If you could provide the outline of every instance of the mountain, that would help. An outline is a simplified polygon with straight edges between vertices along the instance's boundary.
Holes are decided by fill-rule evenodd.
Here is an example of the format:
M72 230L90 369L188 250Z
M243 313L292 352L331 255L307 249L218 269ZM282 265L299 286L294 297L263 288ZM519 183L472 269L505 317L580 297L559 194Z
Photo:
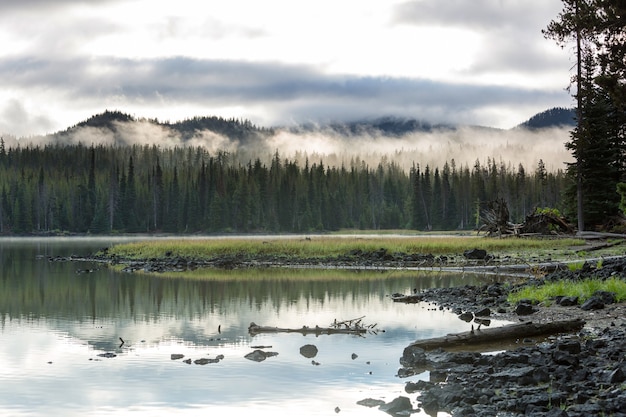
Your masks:
M237 140L243 143L264 138L271 134L273 130L255 126L248 120L226 119L214 116L206 117L196 117L173 123L167 122L161 122L157 119L137 119L130 115L119 111L106 110L102 113L93 116L61 132L50 135L59 139L85 128L93 128L108 131L118 140L124 135L120 132L120 127L124 124L147 124L169 130L179 136L183 142L193 139L199 132L210 131L224 136L232 140Z
M248 120L210 116L192 118L176 122L162 122L157 119L138 119L123 112L106 110L62 131L48 136L60 142L72 142L71 137L82 139L85 135L84 129L95 129L92 134L112 137L117 144L135 143L135 135L144 130L154 134L154 130L145 130L149 126L163 133L163 137L177 136L183 144L201 136L207 132L212 132L229 139L236 146L257 145L273 135L277 131L288 131L295 133L323 132L346 138L363 136L399 138L414 132L426 133L436 131L454 131L461 127L450 124L433 124L423 120L390 116L346 122L335 122L322 125L312 124L303 124L291 127L281 127L269 128L256 126ZM535 130L544 128L574 125L575 109L553 108L537 114L514 128ZM475 130L501 130L482 126L468 126Z
M575 126L575 117L576 113L575 109L568 109L560 107L555 107L542 112L535 115L526 121L517 126L516 128L525 128L533 130L552 127Z

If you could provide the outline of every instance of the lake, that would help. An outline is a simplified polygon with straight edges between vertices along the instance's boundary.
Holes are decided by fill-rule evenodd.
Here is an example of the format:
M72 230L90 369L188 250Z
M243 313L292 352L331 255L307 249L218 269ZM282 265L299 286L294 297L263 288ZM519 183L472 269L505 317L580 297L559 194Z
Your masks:
M381 272L375 278L360 279L358 272L341 272L342 279L288 279L272 270L257 271L254 279L212 279L210 270L202 281L123 273L95 264L80 262L49 262L50 257L91 254L97 249L117 243L121 238L0 238L0 414L15 416L107 416L111 415L168 416L244 414L258 416L386 416L383 411L355 404L368 397L389 402L399 396L415 397L404 392L405 382L429 378L428 372L406 379L398 378L399 360L405 347L415 340L468 330L471 325L429 303L405 304L392 302L388 295L426 288L480 283L483 278L470 275L393 271ZM314 336L295 333L268 333L252 336L248 332L249 323L286 328L328 327L332 322L363 317L362 324L376 326L364 336L340 334ZM244 358L260 345L263 351L279 353L260 362ZM314 344L318 353L312 358L300 354L301 346ZM194 364L195 359L218 359L224 359L204 365ZM173 361L171 354L185 355Z

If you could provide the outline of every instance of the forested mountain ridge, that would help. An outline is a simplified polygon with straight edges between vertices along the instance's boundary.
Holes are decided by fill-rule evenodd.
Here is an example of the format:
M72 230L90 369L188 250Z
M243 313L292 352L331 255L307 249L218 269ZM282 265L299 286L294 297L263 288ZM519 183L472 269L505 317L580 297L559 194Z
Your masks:
M256 126L246 119L225 119L221 117L214 116L196 117L172 123L159 121L158 119L139 119L120 111L111 111L107 110L60 132L47 135L54 140L63 142L67 137L77 133L86 128L94 128L108 131L113 134L117 142L128 143L133 142L132 138L123 138L122 128L124 124L150 125L170 131L180 139L182 145L195 137L199 132L210 131L239 142L243 144L263 139L272 134L272 130Z
M205 144L223 138L237 144L250 144L271 137L277 131L258 127L247 121L212 117L192 119L175 123L135 118L122 112L107 111L56 134L53 141L8 146L0 139L0 234L83 233L248 233L319 232L344 228L437 230L472 229L478 225L481 207L488 201L503 197L507 201L513 221L520 221L536 207L561 207L561 199L568 180L562 170L548 168L542 159L530 165L490 157L481 143L463 148L451 139L445 149L468 154L477 150L484 156L467 163L451 158L435 164L426 160L434 151L433 144L412 154L408 165L399 165L400 152L388 149L389 154L366 162L358 153L371 152L374 141L366 145L367 136L384 131L397 142L402 132L435 128L415 121L388 118L346 128L344 135L355 135L349 146L355 148L355 156L331 164L322 153L315 157L287 155L278 145L267 158L254 151L242 155L241 146L225 151L217 147L210 149ZM200 144L195 139L208 128L220 131ZM143 143L126 140L139 132L152 141ZM490 141L489 129L480 132ZM172 134L178 141L164 143ZM521 148L512 148L516 156L522 154ZM453 127L436 127L454 133ZM302 135L304 141L310 141L313 136ZM265 152L276 142L268 141ZM190 137L187 142L180 142L179 137Z
M517 128L538 129L559 126L569 126L573 127L575 124L575 109L568 109L560 107L552 108L537 114L533 116L526 121L518 125Z
M237 140L244 144L256 140L266 138L279 129L285 129L295 132L310 132L320 130L329 130L344 136L353 136L361 134L399 136L414 132L431 132L435 130L448 130L453 131L461 126L451 124L433 123L413 118L404 118L388 116L340 123L336 122L321 125L306 123L291 127L273 127L269 128L257 126L247 119L230 119L214 116L195 117L172 123L159 121L158 119L138 119L124 112L107 110L60 132L54 133L48 136L62 138L82 128L95 128L116 131L121 123L146 123L170 129L180 135L183 142L190 140L199 132L208 130L225 136L232 140ZM538 129L561 126L573 126L574 109L553 108L537 114L520 124L516 128ZM483 126L473 126L480 129L493 129Z

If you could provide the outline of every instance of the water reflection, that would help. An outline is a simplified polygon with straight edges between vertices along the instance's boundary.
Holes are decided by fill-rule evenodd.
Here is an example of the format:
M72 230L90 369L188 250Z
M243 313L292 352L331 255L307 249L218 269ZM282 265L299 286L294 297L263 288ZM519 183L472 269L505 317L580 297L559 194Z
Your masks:
M379 278L294 280L269 270L262 272L252 280L186 280L125 274L95 265L47 261L47 256L83 255L112 242L92 241L26 241L0 241L0 380L4 389L0 393L0 411L13 415L103 415L125 413L153 415L212 413L255 412L254 415L330 415L337 406L343 415L384 415L380 411L356 405L356 401L370 397L390 401L403 393L404 382L395 376L403 349L413 340L467 329L470 325L445 312L424 304L405 305L389 301L388 294L432 287L474 282L480 278L420 273L381 273ZM321 336L293 334L263 334L252 337L247 333L248 323L293 328L320 325L362 316L366 324L377 323L378 334ZM259 344L279 355L258 363L243 358ZM318 347L315 363L299 354L300 346L311 343ZM225 357L218 364L186 365L184 359L216 358L219 354ZM182 360L170 360L172 353L185 355ZM84 269L96 269L92 274L75 273ZM106 352L117 355L110 359L98 355Z

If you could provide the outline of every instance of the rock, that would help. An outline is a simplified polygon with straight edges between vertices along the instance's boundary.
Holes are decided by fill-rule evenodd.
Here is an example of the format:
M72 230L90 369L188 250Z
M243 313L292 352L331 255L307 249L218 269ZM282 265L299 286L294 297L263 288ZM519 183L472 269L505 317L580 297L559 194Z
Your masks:
M479 260L484 260L487 256L487 252L485 251L487 250L474 248L475 249L465 250L463 254L466 259Z
M523 303L519 303L516 307L514 312L518 315L529 315L534 313L537 311L536 307L535 307L530 304Z
M605 308L605 304L600 297L593 296L590 298L582 304L580 308L585 311L592 310L596 310L603 309Z
M358 358L358 355L356 353L352 353L351 355L351 359L354 360Z
M557 348L558 350L565 351L571 354L577 354L581 352L581 345L579 341L575 340L562 340L557 343Z
M489 317L491 314L491 310L488 308L486 307L479 310L474 313L474 316L483 317Z
M314 345L310 344L306 344L300 348L300 354L306 358L313 358L317 355L318 351L318 348Z
M334 413L339 413L341 411L339 407L337 407L339 406L335 407L334 411L336 412Z
M97 355L97 356L105 358L115 358L117 355L111 352L105 352L107 353L102 353Z
M413 410L411 402L408 397L400 396L388 403L380 405L379 410L383 411L391 415L397 415L408 414L412 412Z
M223 355L220 355L214 359L203 358L195 360L194 363L198 365L204 365L208 364L217 363L223 358Z
M358 405L364 406L370 408L371 408L383 405L386 403L382 400L368 398L366 399L360 400L355 403Z
M471 322L474 317L473 313L469 312L464 312L458 316L458 318L466 322Z
M276 356L279 354L276 352L266 352L259 349L257 349L252 352L245 355L244 357L249 360L260 362L264 361L264 360L269 357Z
M181 359L185 356L182 354L171 354L171 360L176 360Z
M618 368L614 370L609 374L608 381L611 384L616 384L624 382L626 380L626 376L624 370L620 367L618 367Z
M606 291L596 291L592 296L592 297L596 297L600 299L605 305L610 304L614 304L616 301L616 295L614 292Z
M577 296L559 296L561 297L557 297L556 302L559 305L565 307L578 305L578 301L579 297Z

